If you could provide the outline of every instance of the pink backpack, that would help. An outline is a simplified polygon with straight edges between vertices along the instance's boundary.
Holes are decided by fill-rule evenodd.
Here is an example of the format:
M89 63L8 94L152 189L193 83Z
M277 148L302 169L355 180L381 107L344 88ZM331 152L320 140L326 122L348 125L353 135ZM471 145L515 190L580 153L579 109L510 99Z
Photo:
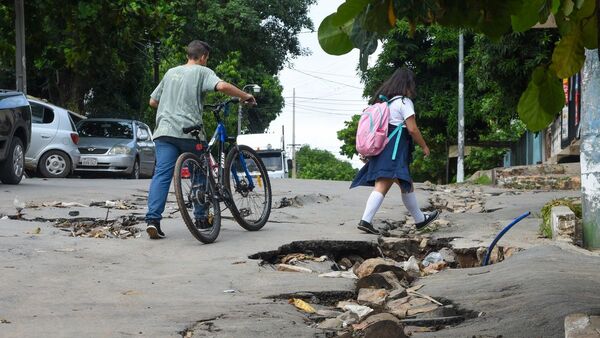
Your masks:
M366 157L375 156L381 153L389 141L388 134L388 128L390 113L389 105L396 99L401 97L396 97L388 101L386 97L380 96L383 102L373 104L364 109L359 120L356 137L356 149L358 153Z

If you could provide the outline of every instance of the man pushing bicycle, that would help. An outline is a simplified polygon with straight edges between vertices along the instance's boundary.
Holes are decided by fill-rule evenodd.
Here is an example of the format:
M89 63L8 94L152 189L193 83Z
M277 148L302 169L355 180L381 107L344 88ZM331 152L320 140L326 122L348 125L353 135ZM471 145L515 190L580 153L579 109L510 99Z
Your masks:
M146 231L151 239L158 239L166 237L160 225L173 175L175 164L179 155L185 152L193 152L198 153L204 146L198 146L196 140L191 135L183 134L182 127L192 125L202 125L202 110L204 93L212 91L218 91L230 96L239 97L241 101L251 104L256 104L256 100L252 95L241 90L231 84L221 80L210 68L206 67L211 47L205 42L194 39L187 47L187 63L168 70L161 81L151 95L149 105L157 110L154 137L156 153L156 166L149 189L148 198L148 210L145 218L147 225ZM195 210L196 221L200 223L208 221L202 217L203 210ZM205 135L201 135L202 140L206 140Z

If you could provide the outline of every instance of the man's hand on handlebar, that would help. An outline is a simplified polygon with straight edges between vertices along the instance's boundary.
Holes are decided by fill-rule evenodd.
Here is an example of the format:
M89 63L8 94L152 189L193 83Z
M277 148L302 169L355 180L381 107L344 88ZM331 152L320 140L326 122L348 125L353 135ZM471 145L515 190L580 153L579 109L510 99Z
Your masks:
M257 104L256 100L253 95L249 94L246 94L248 95L242 98L243 102L243 104L250 105L255 106L253 105L257 105Z

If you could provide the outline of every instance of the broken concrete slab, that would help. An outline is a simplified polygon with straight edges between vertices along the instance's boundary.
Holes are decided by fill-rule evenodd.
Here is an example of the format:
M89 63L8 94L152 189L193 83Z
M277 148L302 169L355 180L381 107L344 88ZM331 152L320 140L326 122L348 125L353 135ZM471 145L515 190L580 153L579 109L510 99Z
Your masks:
M364 288L394 290L395 289L402 289L404 288L401 282L395 273L391 271L388 271L380 273L374 273L359 279L356 284L356 289L359 290Z
M581 246L583 242L583 231L581 221L577 218L575 214L569 207L563 205L551 207L551 221L552 235L553 239L563 241Z
M565 334L565 338L595 338L600 337L600 316L595 316L584 313L574 313L576 314L571 314L565 317L564 324Z
M360 323L352 326L356 330L363 330L364 338L405 338L406 336L403 330L404 327L398 318L388 313L381 313L370 316Z
M368 307L376 308L381 307L385 304L387 297L389 294L388 290L384 289L377 289L363 288L358 291L357 302L361 305L370 306Z

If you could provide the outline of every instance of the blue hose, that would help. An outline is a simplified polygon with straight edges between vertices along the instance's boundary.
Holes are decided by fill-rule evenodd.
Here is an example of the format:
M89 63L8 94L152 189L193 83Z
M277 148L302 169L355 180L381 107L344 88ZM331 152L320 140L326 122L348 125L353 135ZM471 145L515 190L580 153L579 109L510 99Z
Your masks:
M531 214L531 213L532 212L528 211L512 221L512 222L503 229L502 230L495 238L489 247L487 251L487 252L483 265L484 266L488 265L490 256L493 249L497 243L505 233L509 230L517 223Z

